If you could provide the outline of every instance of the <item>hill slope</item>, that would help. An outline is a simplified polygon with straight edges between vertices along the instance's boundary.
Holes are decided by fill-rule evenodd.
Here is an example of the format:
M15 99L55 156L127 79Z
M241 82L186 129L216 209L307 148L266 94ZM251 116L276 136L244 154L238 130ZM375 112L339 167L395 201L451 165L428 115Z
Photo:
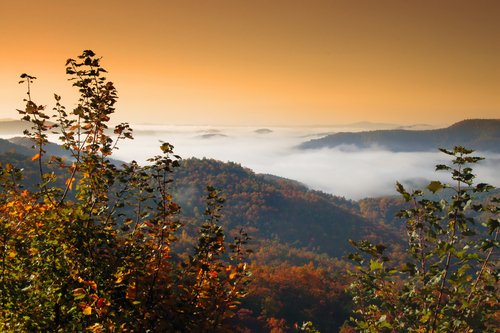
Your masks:
M28 155L33 155L33 149L14 143L13 143L8 140L2 139L0 139L0 154L6 153L8 152L13 153L17 153L23 155L30 156Z
M371 238L380 239L399 238L393 229L362 217L349 209L349 202L341 198L310 190L294 181L257 174L234 163L226 163L210 159L189 159L184 161L174 177L174 197L181 205L183 213L187 216L200 218L203 212L200 208L204 206L203 199L206 194L204 185L211 185L222 190L226 200L223 212L225 218L223 222L227 231L244 227L254 239L275 239L300 248L304 247L319 253L325 253L331 256L339 257L352 250L348 243L349 239Z
M370 148L374 146L384 148L394 152L429 151L434 151L440 147L449 148L457 145L461 145L475 150L496 152L500 152L500 119L472 119L462 121L454 124L446 128L431 130L383 130L359 132L355 133L351 132L343 132L330 135L302 143L298 148L308 149L331 148L345 146L354 146L360 149Z
M395 229L362 217L357 211L355 203L344 199L320 192L310 190L299 182L270 175L260 175L235 163L227 163L210 159L198 159L192 158L183 161L181 166L174 174L173 192L174 198L181 206L184 216L193 221L192 226L186 226L194 231L203 219L207 184L221 189L226 200L223 211L224 217L222 224L227 231L235 231L242 227L248 232L255 241L275 240L299 248L306 248L317 253L325 253L331 256L340 257L352 250L347 240L364 238L379 239L399 238ZM9 162L24 169L27 186L39 183L38 164L30 160L35 150L28 148L29 140L16 139L17 144L4 140L0 140L0 162L4 163ZM50 147L53 153L61 152L54 143ZM2 143L6 149L2 150Z

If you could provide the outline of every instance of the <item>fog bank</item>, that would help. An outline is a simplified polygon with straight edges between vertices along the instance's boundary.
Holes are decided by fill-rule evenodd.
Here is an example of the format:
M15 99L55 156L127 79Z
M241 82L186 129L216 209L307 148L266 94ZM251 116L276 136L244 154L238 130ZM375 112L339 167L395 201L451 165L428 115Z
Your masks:
M372 147L372 149L359 150L354 147L342 147L334 149L302 150L295 148L299 143L334 132L336 128L304 127L270 127L266 128L248 127L171 126L142 125L135 127L135 140L122 142L114 157L126 161L136 160L141 163L146 163L146 159L159 153L160 140L174 144L175 152L183 158L195 157L200 158L211 158L238 163L253 170L257 173L266 173L297 180L313 189L352 199L375 196L396 194L394 189L396 180L402 182L410 188L420 186L428 180L440 179L450 181L445 172L434 172L434 165L441 163L449 163L449 159L436 148L436 152L420 152L396 153L385 150L381 147ZM487 160L474 167L479 181L498 185L498 165L500 165L500 154L487 153ZM344 131L361 129L343 128ZM478 155L486 156L479 151Z

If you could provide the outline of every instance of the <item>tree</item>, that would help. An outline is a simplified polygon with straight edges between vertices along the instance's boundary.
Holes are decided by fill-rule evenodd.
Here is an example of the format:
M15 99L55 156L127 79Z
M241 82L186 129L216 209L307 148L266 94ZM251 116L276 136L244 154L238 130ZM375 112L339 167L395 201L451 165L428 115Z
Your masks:
M493 187L484 183L474 185L475 176L469 166L483 159L470 155L474 152L459 146L452 150L440 149L444 153L452 157L452 166L437 165L436 169L449 172L455 186L436 181L430 182L426 189L434 196L419 190L409 193L401 184L397 183L397 191L414 207L400 212L399 216L405 219L408 240L407 261L400 266L394 265L384 254L385 246L381 244L372 244L366 241L351 242L360 252L350 255L357 265L353 274L354 280L350 287L353 297L355 315L351 320L357 330L364 332L494 332L498 327L499 294L498 283L499 274L498 259L494 252L498 247L499 219L498 215L500 198L492 196L488 204L475 201L475 196L492 191ZM436 199L435 194L443 194Z
M244 231L231 243L226 242L224 230L217 225L222 205L221 193L210 187L207 202L207 224L200 228L200 244L194 249L190 260L184 260L171 249L177 240L176 233L183 226L179 216L180 208L169 193L173 170L179 166L179 157L173 153L173 146L167 143L161 145L162 154L151 158L148 166L141 166L134 162L117 167L110 157L120 141L133 138L131 129L127 123L118 124L111 132L107 125L116 108L117 92L113 84L104 77L106 71L93 51L86 50L76 59L67 59L66 72L81 95L76 108L67 113L60 96L55 95L54 115L49 116L44 105L37 105L31 98L31 86L36 78L27 74L21 75L21 83L27 84L26 107L18 113L33 126L24 133L32 139L35 150L32 160L37 166L40 177L35 189L23 187L23 171L10 163L0 164L0 331L5 332L23 331L160 332L182 330L225 330L241 298L245 296L249 273L247 266L245 245L248 240ZM71 158L66 160L56 156L47 156L45 148L49 133L55 130ZM217 292L187 299L208 285ZM232 250L227 255L226 245Z

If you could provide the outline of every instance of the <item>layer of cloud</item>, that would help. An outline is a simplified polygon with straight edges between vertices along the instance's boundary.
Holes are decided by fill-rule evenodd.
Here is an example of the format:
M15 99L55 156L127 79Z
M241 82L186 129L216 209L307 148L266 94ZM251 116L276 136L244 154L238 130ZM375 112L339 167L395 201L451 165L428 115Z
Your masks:
M341 147L337 149L303 150L295 148L300 142L332 132L335 128L299 127L271 127L267 134L259 134L256 127L161 126L143 125L136 128L135 140L123 142L114 157L126 161L135 160L144 164L147 158L159 153L159 140L175 145L175 152L183 158L195 157L199 158L203 157L235 162L251 169L258 173L267 173L300 181L313 189L353 199L375 196L396 194L394 182L399 181L411 187L420 186L428 180L440 179L450 181L446 173L434 171L434 165L442 163L449 163L449 159L441 152L395 153L377 147L367 150L360 150L353 147ZM475 167L479 182L487 182L498 186L498 165L500 165L500 154L489 154L485 160Z

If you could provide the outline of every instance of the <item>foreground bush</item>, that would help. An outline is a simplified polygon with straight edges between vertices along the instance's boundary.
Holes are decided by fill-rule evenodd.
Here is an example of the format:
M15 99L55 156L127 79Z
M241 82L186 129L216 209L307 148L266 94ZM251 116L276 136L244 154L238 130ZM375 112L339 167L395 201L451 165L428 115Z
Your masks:
M398 182L397 187L405 200L414 206L410 209L401 211L399 215L405 219L408 239L407 262L400 266L394 265L384 254L385 246L372 244L365 241L352 243L361 251L350 256L358 264L351 287L356 316L351 320L357 331L368 332L496 332L500 324L499 311L499 274L498 257L495 251L498 247L499 217L498 217L500 198L492 196L487 204L474 199L494 188L483 183L474 185L474 175L470 166L483 158L470 155L474 152L459 146L450 151L441 149L446 154L452 157L452 166L438 165L436 169L450 172L454 185L433 181L427 187L428 193L418 190L410 193ZM429 194L446 193L436 200Z
M38 167L40 181L33 190L22 186L23 171L10 163L0 165L0 326L1 332L30 331L68 332L81 331L103 332L232 331L229 319L233 317L246 290L249 275L244 247L248 238L243 231L228 245L223 230L218 224L223 200L217 190L209 187L206 201L205 222L199 230L199 239L191 255L184 260L172 251L178 229L183 226L179 218L180 207L173 201L169 191L171 172L180 164L170 144L161 144L162 155L151 158L149 166L140 166L134 162L116 168L110 157L120 141L132 138L132 131L126 123L114 127L114 137L107 125L115 108L117 94L114 85L103 76L106 72L93 52L87 50L75 60L68 59L66 72L81 95L77 107L67 113L60 96L55 95L54 115L49 116L44 106L36 104L31 97L31 85L36 78L23 73L21 82L27 85L26 107L19 111L23 119L33 125L25 134L33 140L35 151L32 160ZM44 148L48 142L48 134L54 131L58 133L65 149L71 154L70 160L47 155Z

